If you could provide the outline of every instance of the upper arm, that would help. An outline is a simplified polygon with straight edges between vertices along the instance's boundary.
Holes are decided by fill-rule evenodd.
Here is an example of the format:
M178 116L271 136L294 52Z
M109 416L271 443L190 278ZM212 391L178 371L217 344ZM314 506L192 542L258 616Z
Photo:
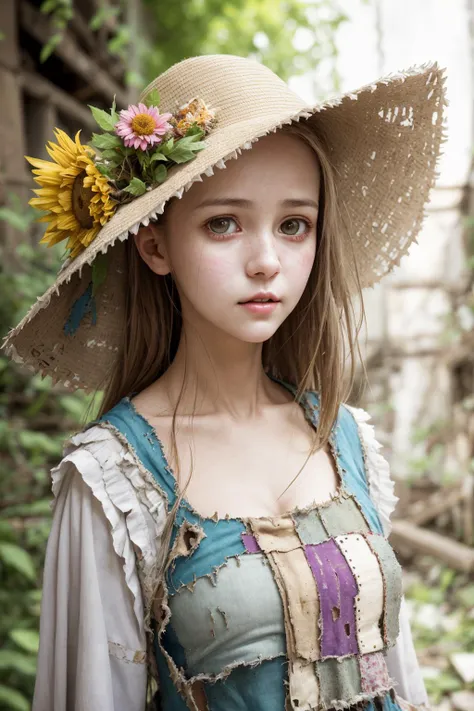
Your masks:
M159 541L159 517L155 518L139 500L137 490L124 472L123 459L127 454L118 442L100 432L88 432L76 436L63 459L52 471L54 492L56 496L52 526L45 559L43 602L40 625L40 645L34 711L79 711L99 707L105 711L132 711L144 708L147 675L146 664L146 639L144 623L144 603L137 565L137 556L141 557L141 563L150 572L156 560L156 546Z

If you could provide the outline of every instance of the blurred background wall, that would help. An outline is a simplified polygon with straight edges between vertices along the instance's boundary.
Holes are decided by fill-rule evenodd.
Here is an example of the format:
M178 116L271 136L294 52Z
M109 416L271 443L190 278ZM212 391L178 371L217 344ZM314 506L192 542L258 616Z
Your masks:
M400 498L391 539L405 567L405 586L419 658L434 707L445 711L474 709L474 508L473 501L474 407L473 313L474 221L472 199L473 101L473 0L344 0L182 0L178 3L146 0L0 0L0 337L4 336L53 280L62 258L61 244L50 250L36 247L42 232L27 204L33 183L24 154L47 157L44 146L57 126L72 134L80 129L83 144L95 128L87 104L109 108L115 95L119 109L134 100L145 83L176 61L197 54L219 52L250 56L268 65L310 102L340 91L349 91L380 76L435 59L448 70L448 138L422 232L396 272L364 295L368 326L361 344L370 382L366 387L361 369L352 402L369 410L393 473ZM98 404L82 392L73 395L0 357L0 709L28 711L34 682L43 555L50 524L50 468L59 461L66 436L81 428Z

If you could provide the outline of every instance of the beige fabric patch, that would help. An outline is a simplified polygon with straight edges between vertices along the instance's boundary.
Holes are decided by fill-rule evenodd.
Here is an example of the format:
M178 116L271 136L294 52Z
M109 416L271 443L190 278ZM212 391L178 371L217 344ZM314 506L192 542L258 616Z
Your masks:
M281 596L284 611L287 652L289 663L288 671L289 681L289 708L305 711L317 708L319 697L319 684L315 668L314 661L320 658L319 640L320 635L318 590L299 538L296 533L294 522L289 515L276 519L250 519L249 523L259 545L266 554Z
M307 562L303 549L299 549L286 553L273 552L269 554L269 559L280 590L283 588L284 600L284 605L288 607L289 624L291 628L292 639L295 656L307 661L315 661L320 658L319 636L320 632L319 617L319 601L317 587L311 570Z
M293 519L288 514L277 518L255 519L249 519L249 522L256 539L262 550L267 553L272 552L288 552L303 547L296 533Z
M358 641L361 655L384 649L384 642L378 625L383 613L384 601L384 586L382 573L379 562L363 535L359 534L349 534L345 536L338 536L334 539L345 557L356 579L359 591L356 601L357 633Z
M319 689L319 684L314 663L306 663L298 660L289 663L289 692L290 708L299 711L311 711L318 708L320 692Z

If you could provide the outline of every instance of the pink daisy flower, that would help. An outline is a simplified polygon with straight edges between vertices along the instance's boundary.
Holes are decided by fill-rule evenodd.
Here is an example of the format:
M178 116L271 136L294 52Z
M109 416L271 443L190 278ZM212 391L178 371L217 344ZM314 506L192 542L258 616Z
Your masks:
M118 136L121 137L126 147L131 147L145 151L151 146L161 142L162 138L172 127L167 120L172 117L171 113L160 114L159 109L153 106L147 107L143 102L137 105L131 105L125 110L120 110L120 119L115 126L115 131Z

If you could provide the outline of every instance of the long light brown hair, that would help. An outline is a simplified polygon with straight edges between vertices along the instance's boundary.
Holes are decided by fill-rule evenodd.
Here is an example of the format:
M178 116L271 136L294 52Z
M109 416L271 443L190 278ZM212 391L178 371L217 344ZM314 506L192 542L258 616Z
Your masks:
M304 141L314 152L321 174L317 231L316 255L307 285L298 304L272 337L263 344L262 363L266 372L296 385L298 399L306 389L318 390L320 399L319 422L309 456L327 444L341 402L347 400L354 384L357 361L356 351L362 364L358 337L365 315L355 256L336 191L333 171L324 142L305 122L298 122L279 129ZM120 358L105 388L99 416L105 413L123 397L140 392L165 373L175 357L182 334L182 321L179 295L172 275L156 276L141 257L132 238L126 241L126 255L128 263L128 289L126 309L126 321ZM172 457L180 471L176 441L176 413L186 386L186 375L174 410L171 435ZM355 315L354 296L359 296L359 318ZM166 209L159 221L166 225Z

